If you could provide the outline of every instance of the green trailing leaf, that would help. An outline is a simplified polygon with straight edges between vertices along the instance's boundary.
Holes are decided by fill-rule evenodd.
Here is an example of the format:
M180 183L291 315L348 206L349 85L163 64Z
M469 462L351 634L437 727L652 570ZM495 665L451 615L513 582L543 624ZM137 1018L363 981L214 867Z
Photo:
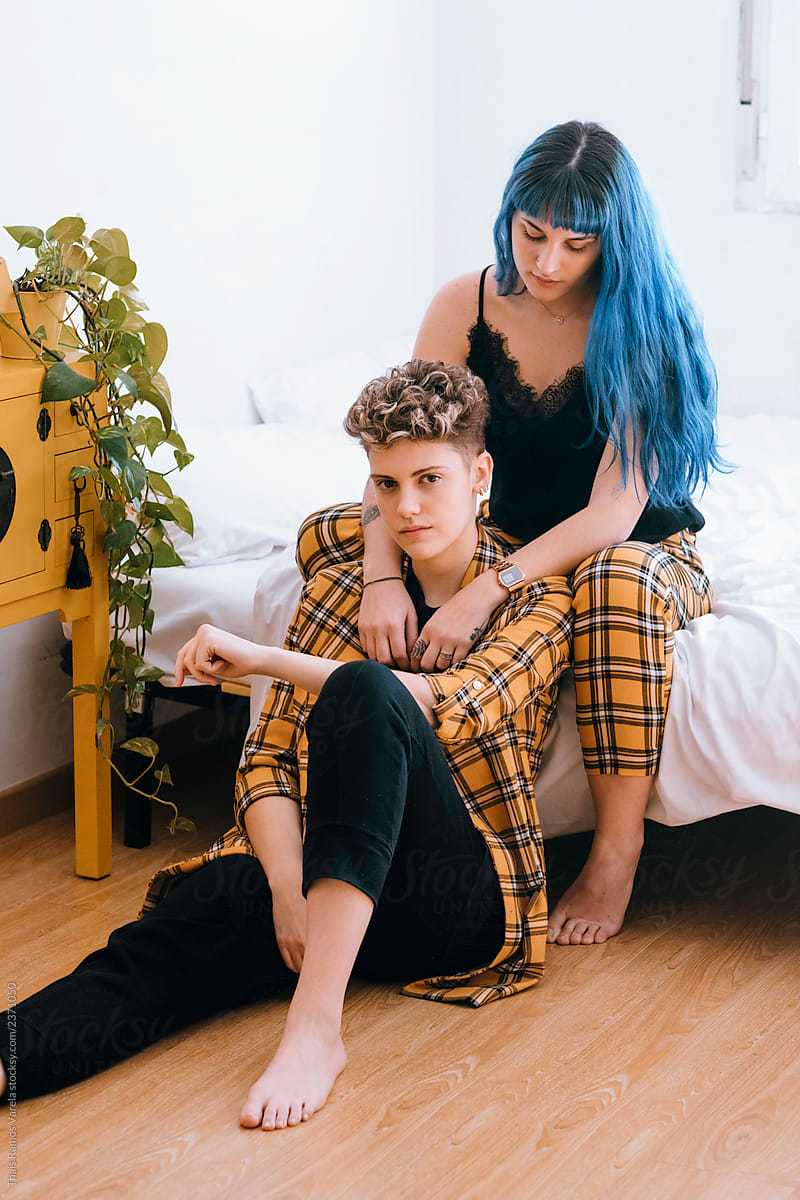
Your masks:
M153 568L163 568L175 566L182 566L186 564L172 547L165 541L154 547Z
M83 218L77 217L63 217L47 230L46 235L47 241L55 241L65 246L69 246L80 239L85 232L86 227Z
M124 506L120 499L120 482L117 476L107 467L101 466L98 470L98 474L102 480L107 486L113 497L113 502L120 507L114 510L114 515L111 519L104 514L104 520L106 524L117 524L124 514Z
M99 686L92 684L81 684L72 688L64 695L63 700L74 698L78 696L89 694L100 694L102 690Z
M179 470L183 470L187 466L194 460L194 455L190 453L184 453L176 449L174 453L175 460Z
M129 257L130 252L127 237L121 229L116 228L101 228L91 235L89 243L94 252L100 257L102 252L104 257L110 255L124 257Z
M152 491L156 494L164 496L169 499L173 499L173 491L170 484L162 474L151 470L149 472L149 480Z
M143 464L136 459L130 457L123 468L123 475L132 499L140 496L147 483L147 471Z
M155 520L161 520L174 521L175 517L171 507L163 503L151 501L147 501L144 505L145 515Z
M96 731L95 735L96 743L99 743L105 730L113 724L107 717L99 716L96 720Z
M95 436L101 448L108 458L114 462L120 471L124 471L128 458L128 439L124 430L116 426L105 426L95 431Z
M122 285L132 282L137 272L137 266L130 258L120 255L113 255L106 258L99 259L93 263L94 271L116 285Z
M165 765L162 769L157 769L154 773L156 778L160 783L173 786L173 781L170 769L168 765Z
M144 615L144 606L143 601L137 596L131 595L127 598L126 605L128 620L128 627L133 628L137 627L142 624Z
M113 327L117 328L121 327L127 316L127 307L122 300L112 298L105 306L105 318Z
M158 755L158 745L153 739L144 737L134 737L121 744L120 748L129 750L142 756L154 758Z
M69 480L72 481L83 477L92 476L95 474L94 468L82 465L78 465L70 469L69 476Z
M128 548L133 542L137 533L137 525L132 521L127 519L120 522L116 529L107 532L104 542L104 551L124 549Z
M138 389L137 384L132 375L121 369L118 369L116 375L117 382L122 384L132 396L134 400L138 399Z
M94 379L89 379L75 371L64 362L56 362L46 372L42 388L42 403L49 402L67 401L90 394L96 389L96 383Z
M168 345L167 335L163 326L156 322L147 322L144 327L143 334L148 356L153 370L157 372L166 356Z
M170 832L181 831L196 832L197 826L193 821L187 818L179 816L173 819L169 826Z
M44 240L45 236L44 231L37 227L27 226L7 226L4 227L9 234L17 243L20 248L32 248L37 251Z
M143 331L146 324L145 320L136 312L129 312L119 328L124 331L129 331L139 333Z
M144 445L148 450L152 454L164 439L164 431L162 423L159 417L139 417L131 429L131 439L135 445Z
M144 681L155 681L163 677L165 672L159 668L154 666L141 665L135 668L134 674L137 679Z
M186 502L181 498L175 495L170 502L169 507L173 515L172 518L179 527L179 528L193 537L194 533L193 518L190 510Z

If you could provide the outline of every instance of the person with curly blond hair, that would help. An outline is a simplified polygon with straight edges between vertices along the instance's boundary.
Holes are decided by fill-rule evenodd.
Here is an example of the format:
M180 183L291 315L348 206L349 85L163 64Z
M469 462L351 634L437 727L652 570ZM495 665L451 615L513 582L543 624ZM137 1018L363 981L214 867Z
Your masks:
M245 1127L280 1128L307 1120L324 1104L346 1060L340 1025L346 985L353 971L372 978L406 980L405 995L477 1007L533 986L542 978L547 921L544 863L533 786L561 675L570 658L572 591L563 575L528 581L506 557L506 544L476 519L476 498L490 487L492 460L483 443L488 401L482 381L463 366L415 360L368 384L347 414L347 429L365 448L381 518L400 552L395 573L412 598L419 626L485 571L495 575L507 598L471 636L469 651L456 666L444 651L426 672L393 669L367 658L358 639L358 615L363 594L376 584L356 561L323 567L306 584L283 647L261 646L205 624L177 655L177 684L189 675L206 684L257 673L275 680L245 749L235 788L235 825L202 856L163 869L150 881L140 919L113 931L105 947L86 957L73 972L16 1005L16 1099L53 1090L117 1062L192 1021L293 988L281 1045L244 1100L239 1119ZM0 1021L0 1093L10 1064L7 1021Z

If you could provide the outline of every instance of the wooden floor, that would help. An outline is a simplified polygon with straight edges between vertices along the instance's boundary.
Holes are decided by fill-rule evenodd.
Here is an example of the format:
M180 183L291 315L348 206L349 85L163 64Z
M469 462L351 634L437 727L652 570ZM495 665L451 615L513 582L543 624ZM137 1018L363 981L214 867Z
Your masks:
M631 913L624 932L601 948L551 948L545 981L538 989L473 1012L403 997L392 986L352 984L343 1019L349 1062L326 1107L306 1125L280 1132L244 1131L236 1123L241 1100L277 1044L286 1002L256 1006L190 1028L94 1079L17 1108L17 1173L13 1195L53 1200L206 1197L375 1200L384 1197L670 1200L783 1200L800 1194L800 825L787 815L760 808L675 831L650 826ZM237 736L219 739L200 732L191 747L194 763L173 764L182 810L198 819L199 831L172 839L159 827L152 847L135 852L115 841L114 872L96 883L72 875L71 825L63 813L1 839L4 973L24 998L102 943L113 927L135 916L150 871L208 843L228 821ZM582 836L549 845L552 888L569 878L587 845Z

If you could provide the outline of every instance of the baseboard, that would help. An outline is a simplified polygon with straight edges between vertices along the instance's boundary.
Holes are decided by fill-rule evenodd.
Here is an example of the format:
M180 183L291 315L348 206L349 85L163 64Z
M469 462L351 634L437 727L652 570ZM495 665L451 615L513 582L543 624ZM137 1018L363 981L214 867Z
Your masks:
M0 792L0 837L73 806L74 801L73 769L70 763L44 774L23 782Z
M231 705L220 703L218 695L213 707L193 708L167 723L157 726L153 734L161 749L159 762L172 762L177 783L183 764L190 765L204 749L220 740L230 739L241 745L249 722L249 708L247 702L230 696ZM0 791L0 837L74 806L73 767L70 763L49 772ZM117 780L112 777L112 795L120 793L121 789Z

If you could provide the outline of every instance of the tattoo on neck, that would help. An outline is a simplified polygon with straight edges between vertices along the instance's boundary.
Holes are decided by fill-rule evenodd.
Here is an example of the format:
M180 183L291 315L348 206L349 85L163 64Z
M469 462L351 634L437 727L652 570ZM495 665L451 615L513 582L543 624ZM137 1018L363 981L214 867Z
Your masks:
M367 525L380 517L380 511L378 505L373 505L369 506L364 506L362 513L362 527Z

